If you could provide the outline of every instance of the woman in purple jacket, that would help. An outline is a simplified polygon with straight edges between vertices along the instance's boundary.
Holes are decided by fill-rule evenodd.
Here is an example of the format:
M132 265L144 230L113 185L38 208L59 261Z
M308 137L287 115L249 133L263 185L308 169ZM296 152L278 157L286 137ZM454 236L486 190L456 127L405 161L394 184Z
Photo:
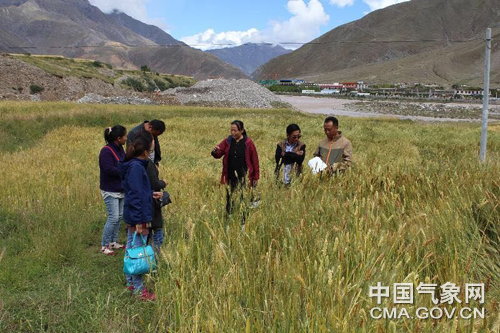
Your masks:
M125 246L117 242L120 225L120 221L123 217L124 199L124 191L122 187L120 175L118 169L118 162L123 161L125 154L123 147L127 139L127 132L125 127L118 125L104 129L104 135L106 145L101 149L99 157L100 177L100 186L101 192L107 211L107 220L103 230L101 248L101 252L106 255L115 255L114 249L123 249Z

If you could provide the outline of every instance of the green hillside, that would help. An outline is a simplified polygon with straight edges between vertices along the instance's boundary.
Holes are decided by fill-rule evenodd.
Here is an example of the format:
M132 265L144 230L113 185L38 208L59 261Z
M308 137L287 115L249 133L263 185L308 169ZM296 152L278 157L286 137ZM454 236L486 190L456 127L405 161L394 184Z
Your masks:
M163 90L180 86L185 87L193 85L196 81L191 77L179 75L172 75L150 72L151 71L130 70L114 69L111 65L97 61L90 60L66 58L61 56L46 56L22 54L14 54L12 57L35 66L50 74L61 77L95 78L113 84L117 83L121 85L125 88L135 88L123 82L124 77L130 77L140 81L147 90L149 82L157 82L157 86Z

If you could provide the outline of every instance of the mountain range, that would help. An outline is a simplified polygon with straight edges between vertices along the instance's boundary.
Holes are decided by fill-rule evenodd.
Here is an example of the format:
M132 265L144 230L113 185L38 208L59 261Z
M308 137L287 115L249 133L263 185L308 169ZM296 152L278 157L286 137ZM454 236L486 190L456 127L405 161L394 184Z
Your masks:
M323 35L293 52L273 59L258 69L253 75L256 79L285 78L302 78L319 82L326 82L363 80L373 83L408 82L418 82L437 83L450 85L456 83L477 84L483 81L484 46L485 31L488 26L494 28L494 36L498 37L500 22L500 0L411 0L370 13L361 19L341 26ZM498 72L500 68L500 54L494 42L492 58L492 73ZM494 74L493 79L498 80L500 76Z
M0 52L62 55L69 57L99 60L124 69L136 69L146 64L152 71L173 74L188 75L200 79L216 77L242 78L248 75L255 79L298 78L316 82L329 82L362 80L371 83L417 82L446 85L459 84L480 85L483 79L484 36L486 27L493 27L492 70L492 84L500 85L500 52L497 41L500 36L500 0L412 0L372 12L361 19L341 26L330 31L291 53L282 47L262 44L246 44L241 46L204 52L190 47L154 25L148 25L118 11L106 14L85 0L0 0Z
M188 75L201 79L212 77L241 78L246 77L243 72L212 55L190 47L174 38L156 26L145 24L123 13L115 12L106 14L85 0L0 0L0 51L39 54L53 54L99 60L127 69L135 69L145 64L154 71L166 73Z
M220 59L236 67L249 76L258 68L274 58L293 51L286 49L279 45L263 44L247 43L240 46L220 49L216 49L205 51L216 56Z

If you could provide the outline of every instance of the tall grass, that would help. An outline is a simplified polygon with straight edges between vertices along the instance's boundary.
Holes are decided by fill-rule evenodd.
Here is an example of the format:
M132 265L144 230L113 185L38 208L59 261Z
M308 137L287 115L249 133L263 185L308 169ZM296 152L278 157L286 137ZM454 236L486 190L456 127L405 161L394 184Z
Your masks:
M354 145L355 167L341 177L319 178L307 173L286 190L273 181L275 145L290 122L299 123L307 149L306 161L323 135L321 117L280 110L249 110L79 105L59 103L4 103L0 105L0 221L0 249L7 248L0 263L0 330L94 331L331 331L335 332L416 331L485 331L498 329L499 269L498 265L499 179L500 134L495 128L490 132L487 165L477 163L479 126L468 124L427 124L390 120L340 118L341 128ZM144 304L131 298L122 286L121 257L104 257L97 251L106 214L98 188L99 174L97 159L104 127L120 123L130 128L142 120L155 117L166 121L167 131L160 139L164 157L159 173L167 182L173 201L165 213L165 242L161 253L159 273L147 282L157 292L157 302ZM380 281L387 286L399 282L465 283L486 282L487 319L479 321L449 320L374 320L368 315L375 301L368 297L368 288ZM262 205L252 211L242 233L238 211L228 221L224 217L225 189L219 186L221 162L211 158L210 151L227 133L232 119L242 119L259 152L262 175L258 190ZM419 296L416 303L407 307L409 311L421 306L432 307L428 299Z

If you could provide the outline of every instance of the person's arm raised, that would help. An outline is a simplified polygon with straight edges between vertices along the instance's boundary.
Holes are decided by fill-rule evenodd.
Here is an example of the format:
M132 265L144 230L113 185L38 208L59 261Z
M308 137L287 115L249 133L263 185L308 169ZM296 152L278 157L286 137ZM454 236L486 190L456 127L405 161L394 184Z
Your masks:
M224 140L212 150L211 154L214 158L219 159L225 155L225 151L227 146L227 140Z

